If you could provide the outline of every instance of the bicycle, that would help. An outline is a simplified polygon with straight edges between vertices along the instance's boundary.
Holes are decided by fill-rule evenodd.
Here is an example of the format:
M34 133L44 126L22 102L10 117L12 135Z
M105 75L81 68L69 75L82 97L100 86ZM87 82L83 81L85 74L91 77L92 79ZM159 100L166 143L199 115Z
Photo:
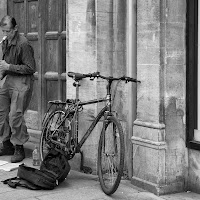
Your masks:
M68 72L68 76L74 79L73 85L76 87L76 95L75 99L67 99L65 102L56 100L49 102L50 106L56 105L56 108L51 112L46 112L48 113L44 118L42 132L40 140L40 146L41 158L43 159L50 148L54 148L66 155L68 159L72 159L76 153L80 153L83 158L81 147L87 139L98 122L102 121L103 123L102 130L100 136L98 149L97 170L101 187L105 194L110 195L116 191L120 183L122 175L123 175L124 159L125 150L123 130L120 121L115 115L111 105L112 100L111 95L111 86L113 81L138 82L136 79L124 76L123 77L115 78L110 76L108 77L103 76L98 72L86 74ZM107 93L106 97L87 101L79 101L79 91L80 81L85 78L90 78L90 80L94 80L96 78L101 78L107 80ZM81 139L78 141L78 126L79 118L78 113L82 110L84 105L99 103L100 102L106 102L105 106L102 109L95 118ZM81 166L83 169L83 162Z

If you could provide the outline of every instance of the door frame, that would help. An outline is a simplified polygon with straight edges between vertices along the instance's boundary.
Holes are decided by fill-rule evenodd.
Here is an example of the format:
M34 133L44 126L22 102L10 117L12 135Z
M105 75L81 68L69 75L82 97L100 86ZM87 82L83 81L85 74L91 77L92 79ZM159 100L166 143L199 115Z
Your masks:
M198 96L198 63L198 0L187 0L186 29L186 143L187 147L193 149L200 150L200 142L194 140L194 130L197 129L197 124Z

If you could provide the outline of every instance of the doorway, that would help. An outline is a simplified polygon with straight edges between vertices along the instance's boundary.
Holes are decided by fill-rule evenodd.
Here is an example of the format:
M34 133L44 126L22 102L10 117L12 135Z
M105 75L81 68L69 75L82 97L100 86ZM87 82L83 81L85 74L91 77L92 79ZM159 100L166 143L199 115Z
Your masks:
M35 82L33 96L26 115L26 121L29 129L37 130L41 130L41 124L43 116L47 109L47 102L50 100L56 100L54 99L65 100L66 98L66 0L19 0L9 0L7 6L8 10L8 14L14 16L18 24L19 28L19 32L27 37L34 49L35 56L37 68L37 72L35 74Z

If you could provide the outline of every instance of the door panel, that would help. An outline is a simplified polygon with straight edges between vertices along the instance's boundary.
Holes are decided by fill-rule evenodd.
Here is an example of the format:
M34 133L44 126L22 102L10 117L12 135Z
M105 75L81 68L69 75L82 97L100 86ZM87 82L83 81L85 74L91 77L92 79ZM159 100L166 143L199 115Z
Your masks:
M41 122L45 112L47 108L47 101L56 99L65 100L66 98L66 79L65 75L66 69L66 24L66 0L8 0L8 14L14 16L16 20L19 25L19 32L23 34L27 37L31 44L34 50L36 62L37 72L33 75L35 75L35 80L34 87L33 96L26 115L26 121L29 129L41 130Z
M28 32L38 32L38 22L39 24L38 19L38 1L36 0L32 1L28 1Z
M59 27L59 21L60 23L59 14L59 5L60 1L56 0L47 0L47 4L46 4L48 9L47 12L48 13L47 16L47 20L48 24L47 27L47 31L58 31Z
M46 88L46 101L48 101L54 99L58 99L65 100L65 95L62 91L62 83L63 85L62 73L65 72L65 68L63 71L63 65L66 61L66 56L63 57L63 54L66 54L66 50L65 47L67 46L62 45L63 41L66 37L65 30L64 31L65 25L63 28L63 22L66 17L65 7L64 9L62 5L66 5L65 1L50 0L46 0L46 8L47 8L45 13L44 18L46 17L46 22L48 23L45 23L46 27L44 27L45 33L44 31L45 36L44 47L45 52L44 67L44 73Z
M20 22L19 30L20 32L24 32L26 31L25 26L25 8L24 10L25 5L23 0L15 0L13 6L13 16L15 16L16 21L19 22Z
M57 66L58 60L58 43L57 39L52 39L46 38L46 54L47 54L45 62L46 62L45 71L46 72L50 71L54 72L58 72L58 64Z

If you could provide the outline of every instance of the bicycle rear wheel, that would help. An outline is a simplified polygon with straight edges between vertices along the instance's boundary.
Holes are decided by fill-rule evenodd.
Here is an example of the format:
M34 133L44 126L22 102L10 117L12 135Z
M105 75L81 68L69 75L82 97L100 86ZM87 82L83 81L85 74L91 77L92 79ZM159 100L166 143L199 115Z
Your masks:
M124 151L125 153L124 139L122 127L118 119L113 116L110 116L106 121L105 125L102 130L99 142L98 153L98 174L101 187L105 194L110 195L114 193L117 189L121 180L121 177L123 173L124 161Z
M54 144L50 141L53 139L56 141L60 140L62 137L66 137L64 135L64 128L63 130L64 125L62 124L61 124L65 116L65 112L62 110L58 110L56 111L55 111L46 119L43 127L40 139L40 146L39 144L40 149L41 159L43 160L46 155L49 151L50 149L55 148L55 144Z

